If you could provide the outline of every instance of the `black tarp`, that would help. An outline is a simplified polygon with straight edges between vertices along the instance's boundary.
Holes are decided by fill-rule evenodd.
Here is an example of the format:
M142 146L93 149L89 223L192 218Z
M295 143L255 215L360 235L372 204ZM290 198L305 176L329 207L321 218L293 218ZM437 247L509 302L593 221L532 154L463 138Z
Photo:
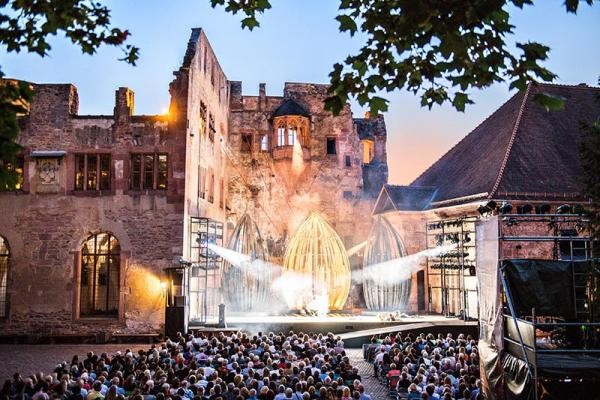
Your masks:
M573 286L573 262L567 261L535 260L525 259L503 260L502 267L506 275L512 297L515 310L518 317L522 317L526 315L530 315L533 307L537 315L551 316L571 319L575 319L575 310Z

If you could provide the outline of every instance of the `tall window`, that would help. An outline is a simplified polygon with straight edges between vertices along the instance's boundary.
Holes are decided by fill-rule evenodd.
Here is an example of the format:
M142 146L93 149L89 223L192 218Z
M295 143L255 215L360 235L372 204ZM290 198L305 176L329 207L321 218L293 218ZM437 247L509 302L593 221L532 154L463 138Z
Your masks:
M161 154L152 153L148 154L132 154L131 159L131 190L150 190L154 189L163 190L167 189L168 175L168 154Z
M120 246L118 241L112 234L104 232L96 234L88 238L83 246L81 254L80 313L82 317L104 316L109 317L118 317L120 286Z
M277 146L285 146L285 126L280 126L277 130Z
M363 164L368 164L373 160L374 156L374 142L371 140L366 140L366 139L361 141L362 149L362 155L363 161L362 159Z
M9 187L8 185L4 188L0 188L0 190L23 190L24 176L24 157L17 157L14 163L10 162L11 163L6 163L6 168L8 171L15 172L16 179L14 187Z
M260 143L260 147L261 151L269 151L269 142L268 135L262 135Z
M207 112L208 114L207 108L204 102L200 102L200 125L199 130L200 128L200 132L203 136L206 132L207 122Z
M109 190L111 177L110 168L110 161L111 159L109 154L80 154L75 156L75 181L74 190Z
M333 155L337 154L336 147L336 138L332 137L328 137L327 139L326 146L327 154L329 155Z
M214 200L215 180L215 177L213 172L211 168L210 173L210 179L208 193L208 201L213 204Z
M8 310L7 295L8 269L10 252L9 251L8 243L4 237L0 236L0 318L6 318Z
M297 135L297 131L296 127L289 127L288 130L288 145L292 146L296 143L295 142Z

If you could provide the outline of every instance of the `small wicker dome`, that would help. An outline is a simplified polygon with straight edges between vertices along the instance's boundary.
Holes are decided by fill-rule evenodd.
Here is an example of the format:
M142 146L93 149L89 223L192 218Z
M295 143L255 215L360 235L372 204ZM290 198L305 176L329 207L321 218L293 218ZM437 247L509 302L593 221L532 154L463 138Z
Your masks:
M257 226L247 213L239 221L234 230L228 246L229 249L250 257L252 265L245 263L239 266L234 266L227 262L224 263L222 281L222 290L225 303L230 310L244 312L258 310L266 303L270 288L270 271L268 265L268 253ZM253 262L257 260L265 262L257 264Z
M406 308L409 298L411 286L411 279L392 284L386 281L385 273L375 277L370 274L364 274L363 283L363 291L367 308L376 311L385 311L400 310ZM363 262L363 270L369 267L383 262L405 257L407 254L401 240L400 236L385 217L378 216L374 222L370 232Z

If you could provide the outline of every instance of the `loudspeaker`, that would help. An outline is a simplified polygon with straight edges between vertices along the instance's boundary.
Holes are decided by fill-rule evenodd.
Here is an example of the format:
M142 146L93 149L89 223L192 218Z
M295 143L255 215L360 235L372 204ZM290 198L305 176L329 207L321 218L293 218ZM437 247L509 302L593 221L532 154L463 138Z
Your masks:
M172 306L170 307L166 307L165 314L165 336L166 336L174 340L177 336L177 332L180 332L185 335L188 329L188 324L186 310L186 306Z

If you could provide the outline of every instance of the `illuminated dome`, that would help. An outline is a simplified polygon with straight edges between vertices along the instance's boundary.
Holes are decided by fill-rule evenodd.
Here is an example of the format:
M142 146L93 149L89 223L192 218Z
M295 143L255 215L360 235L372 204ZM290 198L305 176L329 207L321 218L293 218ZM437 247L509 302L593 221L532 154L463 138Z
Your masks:
M251 262L244 262L238 267L232 265L228 262L224 262L222 281L222 289L225 303L230 310L243 312L256 310L265 304L270 288L270 272L268 264L268 254L258 228L249 215L245 214L238 222L227 247L231 250L250 257Z
M393 283L386 281L386 275L382 273L371 274L365 273L369 267L383 262L405 257L407 254L398 233L384 217L378 215L370 231L363 261L363 291L367 308L370 310L385 311L397 310L405 308L408 302L411 286L411 279Z
M312 299L327 295L329 308L336 310L342 309L348 296L350 285L350 270L348 257L344 245L335 231L319 213L313 212L302 224L287 247L284 258L284 268L288 271L310 278L311 288L307 288L305 295L292 300L288 306L293 309L304 309Z

